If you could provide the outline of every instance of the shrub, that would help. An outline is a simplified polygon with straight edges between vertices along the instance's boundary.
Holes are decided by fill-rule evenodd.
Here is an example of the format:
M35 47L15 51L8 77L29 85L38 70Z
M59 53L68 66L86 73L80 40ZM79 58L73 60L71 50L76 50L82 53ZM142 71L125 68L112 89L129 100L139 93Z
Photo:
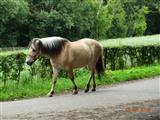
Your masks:
M141 47L132 47L110 48L105 48L104 51L104 62L107 67L112 70L123 69L130 67L140 66L142 65L146 65L150 64L157 63L160 61L160 46L143 46Z
M159 62L160 60L160 44L159 39L160 35L154 35L150 36L134 37L126 38L122 38L106 40L101 41L102 46L103 44L104 50L104 62L106 66L110 69L114 70L119 69L124 69L129 67L133 67L137 66L146 65Z
M1 77L4 83L4 86L6 86L6 83L8 79L16 80L17 81L17 85L19 84L20 76L20 74L23 69L23 67L26 55L23 53L16 53L14 54L13 54L5 56L0 56L0 65Z

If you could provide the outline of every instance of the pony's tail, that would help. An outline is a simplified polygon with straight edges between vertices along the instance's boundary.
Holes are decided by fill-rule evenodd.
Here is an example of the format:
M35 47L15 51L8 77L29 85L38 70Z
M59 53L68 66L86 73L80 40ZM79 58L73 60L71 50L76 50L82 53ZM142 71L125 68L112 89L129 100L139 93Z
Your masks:
M105 70L104 64L103 61L103 53L102 53L98 60L96 64L96 69L98 76L99 79L101 79L101 74L104 74Z

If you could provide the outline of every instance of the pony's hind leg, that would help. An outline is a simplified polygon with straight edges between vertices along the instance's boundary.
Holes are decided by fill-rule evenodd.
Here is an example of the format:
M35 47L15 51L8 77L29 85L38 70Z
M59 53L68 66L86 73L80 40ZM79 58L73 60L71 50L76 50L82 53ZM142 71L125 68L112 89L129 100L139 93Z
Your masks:
M68 76L71 80L73 85L73 94L78 94L78 90L76 84L74 80L74 75L73 70L69 70L71 71L68 71Z
M85 90L85 94L86 93L89 91L91 79L93 78L94 80L94 76L95 72L94 67L90 66L89 67L89 68L91 72L91 74L86 86Z
M87 84L84 92L87 93L88 92L90 88L90 84L92 76L90 76L90 77Z
M96 90L96 84L95 79L95 75L93 75L93 86L92 91L95 92Z

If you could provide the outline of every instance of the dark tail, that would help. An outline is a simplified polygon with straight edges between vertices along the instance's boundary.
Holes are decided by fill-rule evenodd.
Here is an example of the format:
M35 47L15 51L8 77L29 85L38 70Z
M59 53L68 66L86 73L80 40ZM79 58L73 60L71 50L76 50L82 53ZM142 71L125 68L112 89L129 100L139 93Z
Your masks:
M98 76L99 79L101 79L101 73L102 75L105 71L105 69L103 61L103 53L102 53L98 60L96 64L96 69Z

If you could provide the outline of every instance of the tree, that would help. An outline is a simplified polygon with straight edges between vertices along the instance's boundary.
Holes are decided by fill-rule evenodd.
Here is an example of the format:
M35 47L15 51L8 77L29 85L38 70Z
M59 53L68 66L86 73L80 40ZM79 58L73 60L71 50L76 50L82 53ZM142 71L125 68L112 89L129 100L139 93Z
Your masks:
M106 11L108 22L106 23L107 25L106 36L107 38L111 38L135 36L143 35L147 27L146 21L146 17L145 17L148 12L148 7L142 4L140 4L139 0L134 0L130 1L126 0L108 0L106 7Z
M17 45L17 39L19 39L19 32L21 32L22 31L16 29L19 29L26 21L27 23L27 17L29 12L28 3L22 0L1 0L0 3L0 28L1 26L0 35L0 46L3 47L4 45L13 46Z
M127 33L126 35L127 37L132 36L138 36L143 35L146 30L147 26L146 21L146 16L148 12L148 7L147 7L144 5L142 4L144 3L138 0L133 0L131 1L125 0L123 1L124 7L124 9L126 13L126 19L127 29Z
M107 38L125 37L126 35L127 29L126 20L125 22L126 14L123 7L123 3L119 0L118 1L116 0L109 0L107 5L106 8L107 14L107 18L105 19L110 19L110 24L107 25L109 26L106 32Z
M145 34L156 34L160 33L159 25L160 15L160 0L1 0L0 3L0 47L11 46L26 46L31 39L35 37L39 37L60 36L67 38L73 41L81 38L88 37L98 39L102 39L122 37L139 36Z
M159 23L160 19L160 1L158 0L149 0L142 3L146 5L144 6L147 6L149 10L149 12L146 16L147 30L146 28L145 34L160 34L160 29L159 25L160 27L160 21Z
M96 23L100 25L100 22L107 20L102 16L104 12L100 12L100 13L97 19L97 13L99 6L100 3L96 0L87 0L83 1L79 0L63 0L53 1L49 0L43 1L45 0L39 0L38 2L34 2L30 0L29 4L32 11L31 16L30 29L33 30L29 33L31 38L34 37L56 36L62 36L72 40L85 37L96 37L95 32L95 27ZM105 34L103 27L101 28L99 33ZM101 10L99 11L103 11L105 10Z

